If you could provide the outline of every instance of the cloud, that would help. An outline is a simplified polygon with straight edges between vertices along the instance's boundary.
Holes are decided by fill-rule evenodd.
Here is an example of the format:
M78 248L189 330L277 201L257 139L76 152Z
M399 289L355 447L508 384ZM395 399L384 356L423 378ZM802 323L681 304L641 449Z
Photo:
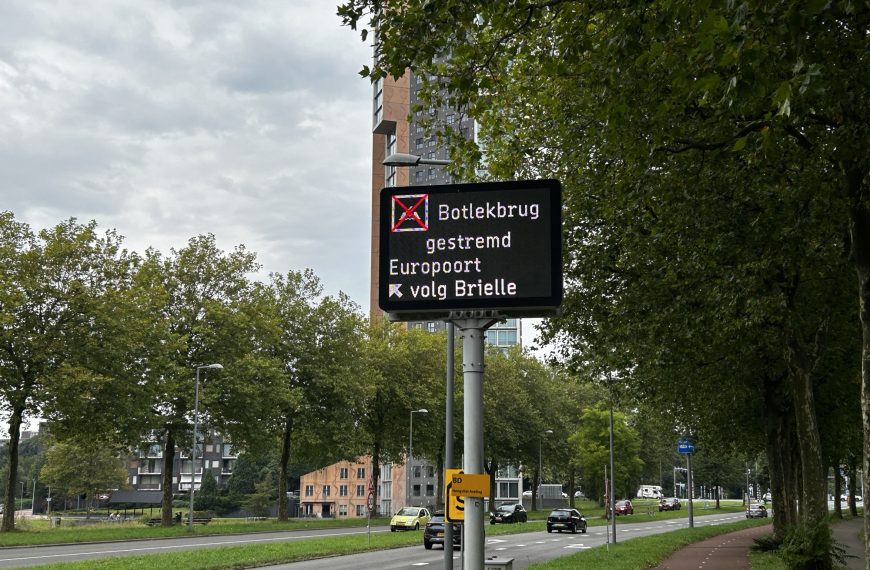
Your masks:
M341 27L333 4L322 0L237 2L120 0L52 4L15 0L0 3L0 174L2 207L38 229L71 217L96 220L103 228L116 228L132 250L180 248L194 235L211 231L226 250L242 243L257 253L266 273L312 267L332 294L341 288L367 309L369 281L371 87L356 74L372 55L354 32Z

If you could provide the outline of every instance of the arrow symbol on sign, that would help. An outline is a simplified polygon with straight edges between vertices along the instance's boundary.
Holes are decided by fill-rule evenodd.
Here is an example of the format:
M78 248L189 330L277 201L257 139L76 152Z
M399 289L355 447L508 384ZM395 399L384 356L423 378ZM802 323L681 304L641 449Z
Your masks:
M395 296L400 298L402 297L402 293L400 291L401 284L390 284L389 287L389 295L390 297Z

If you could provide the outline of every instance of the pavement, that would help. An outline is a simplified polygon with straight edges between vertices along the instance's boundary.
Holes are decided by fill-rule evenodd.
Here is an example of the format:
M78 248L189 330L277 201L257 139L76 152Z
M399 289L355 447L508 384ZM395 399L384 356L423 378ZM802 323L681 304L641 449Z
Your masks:
M749 553L755 539L771 533L772 525L765 525L718 536L687 546L677 551L657 566L655 570L737 570L750 569ZM835 542L844 550L846 557L846 569L865 570L865 550L861 535L863 527L863 518L857 516L832 525L832 532Z

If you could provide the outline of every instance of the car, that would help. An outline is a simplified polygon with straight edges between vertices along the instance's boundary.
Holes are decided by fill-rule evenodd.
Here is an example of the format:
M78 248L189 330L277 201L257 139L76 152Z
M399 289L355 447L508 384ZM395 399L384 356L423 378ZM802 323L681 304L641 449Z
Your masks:
M392 518L390 522L390 527L391 533L400 530L418 530L426 524L431 519L431 515L428 509L420 507L404 507L397 512Z
M768 517L768 512L766 508L763 504L754 504L749 507L746 512L746 518L764 518Z
M659 512L666 511L681 510L681 503L678 498L673 497L671 498L664 498L659 502L659 506L658 508Z
M423 544L425 549L430 550L434 544L444 545L445 521L443 513L435 513L425 525L423 535ZM462 529L460 523L449 523L452 525L453 533L452 539L454 547L461 545L462 535Z
M614 512L616 516L623 515L633 515L633 506L630 500L622 500L616 502L614 508Z
M528 498L532 497L532 491L530 490L525 490L527 491L523 491L522 496Z
M527 512L522 504L505 504L498 507L494 512L490 513L490 524L503 523L508 523L527 522Z
M587 533L587 522L584 516L580 512L575 509L564 508L555 509L548 515L546 524L548 534L557 529L560 533L564 530L569 530L575 534L578 530L582 533Z
M585 496L582 490L578 490L574 492L574 497L577 498L585 498Z

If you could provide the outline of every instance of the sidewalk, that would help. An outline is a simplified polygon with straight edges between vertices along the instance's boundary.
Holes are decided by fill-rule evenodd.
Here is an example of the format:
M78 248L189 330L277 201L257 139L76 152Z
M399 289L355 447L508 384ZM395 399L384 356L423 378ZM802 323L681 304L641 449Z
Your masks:
M711 538L682 548L663 561L655 570L695 570L699 568L706 570L725 570L750 569L748 555L754 539L773 532L770 524ZM865 549L859 535L863 526L863 517L856 517L832 525L833 540L844 549L846 556L846 569L865 570Z

